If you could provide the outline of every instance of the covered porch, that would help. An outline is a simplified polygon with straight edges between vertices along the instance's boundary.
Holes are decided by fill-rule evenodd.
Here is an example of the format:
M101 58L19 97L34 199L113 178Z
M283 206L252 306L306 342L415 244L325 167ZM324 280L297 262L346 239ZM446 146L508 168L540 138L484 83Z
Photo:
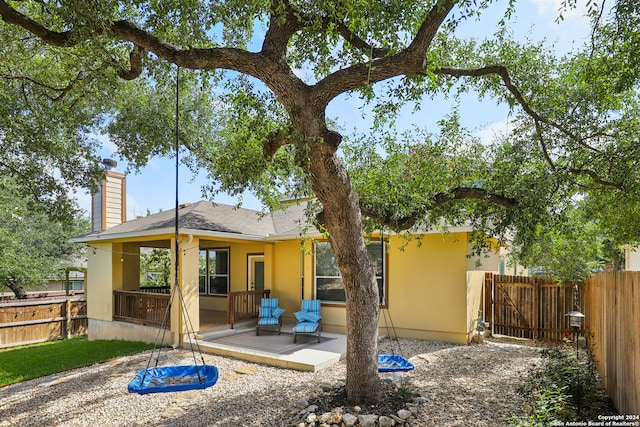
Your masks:
M315 372L337 363L346 356L346 337L341 334L323 332L319 343L316 336L298 336L298 342L294 343L292 328L295 324L293 319L284 319L281 334L264 330L260 336L256 336L257 307L261 297L268 297L270 290L233 292L228 295L227 311L205 309L199 308L199 328L194 335L182 334L181 346L189 347L192 341L198 345L203 352L236 358L252 362L290 369ZM170 295L135 291L114 291L114 323L128 324L128 328L144 330L146 336L152 336L153 332L164 326L168 329L168 319L164 319Z

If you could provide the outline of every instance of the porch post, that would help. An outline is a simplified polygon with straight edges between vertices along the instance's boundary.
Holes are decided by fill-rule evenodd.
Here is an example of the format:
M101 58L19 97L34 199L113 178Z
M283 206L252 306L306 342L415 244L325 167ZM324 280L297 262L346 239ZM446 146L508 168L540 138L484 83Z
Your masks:
M187 322L189 320L195 332L199 331L199 298L198 287L199 273L198 267L199 253L199 239L191 236L180 236L179 254L178 263L178 279L183 301L180 300L179 295L175 294L171 310L171 331L174 337L174 345L182 345L184 341L184 336L189 330ZM175 239L171 239L171 271L174 271L175 261ZM183 316L182 302L184 302L188 319ZM171 274L171 284L173 290L175 275Z
M180 253L181 261L179 273L181 278L182 293L190 322L194 332L198 332L200 328L199 315L199 239L196 237L183 236L180 241ZM186 333L188 330L187 318L185 320L182 327L182 334Z

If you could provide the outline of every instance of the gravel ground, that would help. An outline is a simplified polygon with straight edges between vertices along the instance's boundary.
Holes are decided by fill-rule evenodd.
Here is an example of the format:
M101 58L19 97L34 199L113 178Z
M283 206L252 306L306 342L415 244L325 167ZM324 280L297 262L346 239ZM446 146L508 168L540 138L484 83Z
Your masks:
M321 384L333 384L345 378L345 366L343 362L315 373L301 372L253 364L234 359L210 355L204 356L207 363L217 365L220 376L216 385L204 390L140 395L127 393L127 384L138 371L147 365L148 352L92 366L0 388L0 426L278 426L297 401ZM422 397L416 418L405 426L507 426L505 418L521 414L526 402L514 391L532 365L540 362L536 348L530 345L492 340L467 346L425 341L402 339L402 352L415 366L415 370L401 374L381 374L392 376L404 375ZM163 352L166 358L161 364L190 364L193 359L183 350ZM381 353L388 342L382 341Z

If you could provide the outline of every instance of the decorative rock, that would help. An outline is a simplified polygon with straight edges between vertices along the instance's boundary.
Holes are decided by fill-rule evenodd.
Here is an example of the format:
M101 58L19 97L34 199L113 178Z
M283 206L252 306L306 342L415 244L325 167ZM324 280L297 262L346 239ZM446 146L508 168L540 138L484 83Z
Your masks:
M346 427L353 427L356 423L358 421L358 417L348 413L347 413L343 415L342 420Z
M241 375L236 373L230 372L232 373L226 373L222 375L222 379L224 380L231 381L238 379Z
M184 415L185 411L183 408L177 407L168 407L162 412L161 417L162 418L175 418L180 417Z
M330 417L327 421L327 423L332 424L338 424L338 425L342 422L343 418L342 412L341 408L336 408L340 410L338 411L334 410L331 414L330 412Z
M304 396L298 400L296 404L296 407L300 409L303 409L308 407L309 405L309 398L306 396Z
M412 416L412 412L408 410L404 409L402 409L398 411L398 416L400 419L405 420Z
M354 406L354 408L353 408L356 413L362 412L361 411L361 407L359 406Z
M331 412L325 412L318 417L318 421L322 423L328 423L330 418L332 414Z
M406 421L397 416L393 414L390 414L390 417L394 419L397 423L403 423Z
M395 426L396 423L394 419L386 416L381 416L378 420L378 425L381 427L390 427Z
M374 427L378 419L378 415L358 415L358 420L361 426L364 427Z
M256 366L246 365L242 365L237 367L234 369L235 372L241 374L252 375L257 373L258 369Z
M174 402L176 403L191 402L196 399L201 392L200 390L195 390L197 391L189 391L183 392L177 395L173 401Z
M317 420L317 415L314 413L309 413L306 418L306 422L312 424L314 424Z
M350 406L329 407L333 393L342 391L336 383L345 377L344 362L315 374L260 365L217 356L213 359L222 379L212 389L140 396L124 392L131 377L146 366L148 355L122 358L126 363L101 364L0 388L0 402L6 401L0 421L0 427L31 425L33 419L45 419L47 425L64 425L68 427L92 426L111 427L127 425L133 420L140 425L172 427L185 422L194 408L199 408L196 424L213 425L225 418L233 420L234 425L248 425L310 427L417 426L440 426L503 425L505 416L521 411L524 403L508 385L517 383L523 373L538 365L540 359L536 348L497 343L487 338L484 345L464 346L409 340L403 341L403 349L412 348L405 353L428 355L429 364L422 363L427 357L417 358L416 370L409 374L411 389L421 393L421 397L411 396L411 402L398 407L398 412L385 410L385 405L357 408ZM185 359L183 350L168 350L171 356L164 365L178 365ZM461 393L469 393L469 402L483 402L479 405L454 405ZM228 405L211 405L211 396L228 396ZM376 414L379 418L373 423L359 424L358 414L367 422L363 414ZM403 379L395 374L384 374L383 379ZM509 363L496 363L498 356L508 358ZM314 424L306 421L313 412L316 418ZM476 366L490 366L485 370L478 370ZM249 369L236 368L244 363ZM472 356L472 360L464 358L462 354ZM465 378L464 382L455 380Z

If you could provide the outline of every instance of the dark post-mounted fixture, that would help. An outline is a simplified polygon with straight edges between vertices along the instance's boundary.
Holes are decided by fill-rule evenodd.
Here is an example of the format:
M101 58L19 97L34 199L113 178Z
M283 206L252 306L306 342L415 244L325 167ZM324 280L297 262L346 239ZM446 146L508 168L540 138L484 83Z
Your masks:
M572 311L564 315L568 317L570 326L574 333L574 337L576 344L576 354L578 351L578 333L582 326L583 320L585 317L585 315L579 311Z

